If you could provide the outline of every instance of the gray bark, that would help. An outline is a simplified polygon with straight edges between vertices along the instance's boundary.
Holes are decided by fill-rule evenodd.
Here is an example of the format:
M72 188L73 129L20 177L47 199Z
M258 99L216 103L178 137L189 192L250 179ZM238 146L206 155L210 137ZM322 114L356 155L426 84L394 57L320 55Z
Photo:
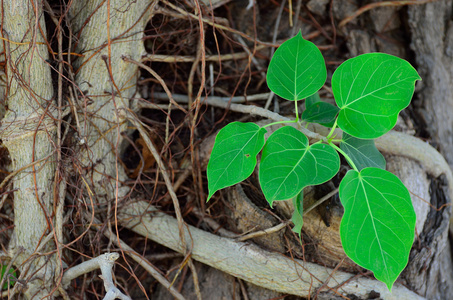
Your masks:
M56 128L52 116L55 112L55 106L52 98L53 92L49 64L45 61L48 57L45 39L40 32L46 32L40 1L2 1L3 27L2 37L12 42L6 43L7 73L8 90L7 99L8 108L1 124L0 136L10 155L12 171L23 169L13 180L13 187L18 190L14 193L14 220L15 228L14 237L10 244L10 253L23 250L15 262L23 278L27 278L37 271L25 293L26 298L42 297L52 290L53 267L40 269L48 258L34 251L48 252L53 246L42 244L45 236L53 231L52 222L53 181L55 173L55 136ZM35 161L46 159L34 165Z
M79 137L84 140L80 158L83 165L89 168L88 177L94 188L94 193L99 197L115 198L116 181L123 181L126 177L124 170L118 163L118 152L123 139L120 134L126 130L127 122L120 110L129 109L129 101L135 96L138 69L136 65L123 61L122 56L138 61L145 52L142 40L144 27L150 17L154 1L110 1L110 17L108 18L107 4L100 0L94 1L74 1L70 9L70 21L74 35L79 37L74 51L83 54L83 59L75 60L74 67L77 73L76 78L77 90L83 94L78 93L77 106L80 121ZM122 189L119 193L119 197L124 196L128 189Z
M419 6L408 7L409 24L411 32L411 48L415 53L417 68L423 80L415 105L422 118L427 131L435 144L440 148L440 152L445 156L450 166L453 166L453 110L453 43L452 0L443 0ZM414 264L407 270L407 274L411 274L410 283L416 290L432 299L448 299L453 293L453 276L451 266L451 254L448 239L448 226L451 221L451 212L450 208L441 212L431 212L430 216L436 225L430 224L431 230L430 234L422 235L422 242L432 243L429 249L423 248L416 250L411 256ZM434 198L431 203L437 207L444 203L451 203L452 197L442 198L443 188L441 184L432 186Z
M14 238L9 245L12 258L16 251L24 250L15 261L23 279L28 280L23 297L29 299L53 298L55 290L55 269L58 265L56 256L43 257L34 251L48 253L52 245L43 245L46 235L53 235L55 231L51 217L54 213L52 204L55 172L55 144L57 114L53 98L53 87L48 58L46 39L41 33L46 32L41 1L4 1L2 9L3 19L3 38L13 42L6 43L8 92L6 96L8 108L1 124L1 138L10 155L12 171L21 171L13 178L13 187L18 190L14 193L14 217L15 223ZM77 106L81 122L79 136L85 140L84 149L81 153L81 161L87 168L92 190L102 200L115 198L116 181L125 179L124 170L117 163L118 148L121 142L120 132L126 128L126 122L118 112L129 107L129 100L134 96L138 71L137 66L123 61L121 55L139 61L144 51L142 40L144 27L151 13L153 1L139 1L130 3L126 1L75 1L70 9L72 32L79 37L75 51L86 55L74 63L74 68L79 68L76 79L78 95ZM106 9L110 3L110 17ZM103 56L108 57L106 65ZM107 36L111 43L109 48ZM110 25L108 32L107 19Z
M419 97L415 102L423 119L426 128L433 140L445 156L450 165L453 166L453 120L452 116L453 108L453 63L453 28L451 20L452 16L452 1L448 0L443 0L419 6L413 6L408 8L409 18L409 24L411 32L411 48L415 52L416 56L417 69L422 78L420 92L418 93Z

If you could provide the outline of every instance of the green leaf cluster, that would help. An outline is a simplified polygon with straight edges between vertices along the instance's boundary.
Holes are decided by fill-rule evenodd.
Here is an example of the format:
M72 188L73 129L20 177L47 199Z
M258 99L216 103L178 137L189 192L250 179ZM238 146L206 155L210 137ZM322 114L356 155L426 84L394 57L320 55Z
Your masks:
M295 108L298 113L297 101L305 99L305 109L301 114L300 120L306 123L318 123L331 129L329 135L314 144L310 144L308 139L297 127L302 125L296 112L296 120L277 130L265 141L266 128L276 123L260 127L256 124L235 122L227 125L218 133L207 169L209 194L208 200L220 189L239 183L251 175L257 164L257 156L262 151L259 169L259 182L264 195L270 206L276 201L292 199L295 209L292 219L294 226L293 230L300 234L303 226L303 188L310 185L317 185L328 181L339 172L340 164L339 153L344 156L351 168L342 179L339 188L339 196L345 211L340 226L341 241L346 254L359 265L372 271L377 279L385 283L389 289L407 264L410 250L413 243L416 217L408 190L396 176L385 170L385 159L375 146L374 140L391 130L395 126L399 112L408 106L414 92L415 82L421 79L415 69L406 61L397 57L381 53L364 54L348 60L339 66L332 75L332 89L336 105L322 100L317 92L325 84L327 72L322 54L314 44L303 39L300 33L278 47L269 65L267 79L268 87L282 98L295 102ZM334 131L338 126L343 132L341 139L335 139Z

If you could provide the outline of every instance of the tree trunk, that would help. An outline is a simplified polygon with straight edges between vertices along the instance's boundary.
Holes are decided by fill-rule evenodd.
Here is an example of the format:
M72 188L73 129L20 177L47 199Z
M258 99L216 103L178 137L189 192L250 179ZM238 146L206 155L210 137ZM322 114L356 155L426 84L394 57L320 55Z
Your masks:
M11 258L20 253L14 261L23 279L28 281L24 291L24 297L30 299L53 298L60 271L56 266L61 266L61 258L52 253L54 243L48 241L55 236L61 237L61 227L55 229L55 215L62 220L61 212L52 205L61 200L58 195L60 178L55 176L56 149L57 110L62 108L56 106L48 54L45 22L41 1L4 1L2 6L3 24L3 37L6 41L7 75L8 90L6 114L2 120L1 138L10 155L12 171L20 172L13 178L14 198L14 238L9 245ZM75 1L69 10L71 31L77 37L75 51L84 57L76 60L73 66L77 73L73 88L77 99L68 102L78 114L78 135L82 150L80 159L87 173L80 168L75 170L89 181L85 195L89 198L94 190L95 197L86 200L91 203L95 200L105 203L106 199L124 196L127 189L121 188L117 183L125 179L124 169L118 163L118 150L122 140L121 134L127 127L126 119L120 116L121 110L128 109L130 100L136 94L137 66L123 61L122 55L138 61L145 52L141 39L144 27L151 13L153 1L139 1L132 3L125 1ZM51 253L46 256L39 253Z
M139 73L137 65L123 61L123 56L139 62L145 52L142 40L144 28L154 8L155 0L130 2L122 0L105 2L101 0L95 1L74 1L69 10L70 22L74 35L78 37L74 52L84 54L83 58L76 59L73 65L76 73L75 81L76 105L80 121L79 138L83 140L81 147L80 159L84 169L88 170L85 175L93 186L97 201L106 201L103 199L121 198L127 193L128 189L119 187L118 182L124 181L126 177L123 167L118 162L119 153L123 138L121 134L126 131L127 125L124 110L129 110L129 103L136 96L136 84Z
M8 41L5 45L7 64L6 72L8 87L6 98L7 111L2 121L1 138L10 155L12 171L21 171L13 178L14 200L14 236L9 246L12 256L19 252L16 262L22 278L30 280L25 294L26 298L40 298L51 293L53 286L54 269L56 265L54 253L47 257L40 253L49 253L55 246L46 238L54 233L54 218L52 205L54 200L55 153L56 127L54 121L56 111L49 65L46 61L48 54L45 35L46 29L41 5L36 1L4 1L2 6L3 24L2 37ZM50 257L50 267L42 267L47 264Z

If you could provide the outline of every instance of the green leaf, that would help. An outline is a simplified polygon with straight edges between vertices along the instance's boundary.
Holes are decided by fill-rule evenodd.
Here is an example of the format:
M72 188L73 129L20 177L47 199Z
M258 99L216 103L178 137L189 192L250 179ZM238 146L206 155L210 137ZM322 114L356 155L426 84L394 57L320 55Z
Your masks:
M385 283L390 291L393 284L408 262L409 253L414 240L416 217L408 190L396 176L387 171L377 168L366 168L359 172L352 170L348 171L339 186L339 195L345 211L340 226L340 233L342 244L346 254L356 263L362 267L372 271L377 279Z
M274 93L283 98L288 100L295 101L305 98L317 92L322 87L326 80L327 74L324 58L318 48L312 43L304 39L300 33L292 38L284 42L276 51L270 62L266 78L268 86Z
M312 95L307 97L305 101L305 106L306 108L316 103L321 101L320 97L318 92L317 92Z
M344 132L340 143L340 147L352 160L355 165L359 171L367 167L374 167L382 169L385 169L386 165L386 161L384 157L375 146L374 140L369 140L359 139L352 136Z
M312 123L318 123L328 127L332 127L339 109L338 107L326 102L319 101L309 106L305 110L302 115L302 120Z
M208 186L209 192L208 201L217 190L239 183L249 177L252 173L256 165L257 161L256 157L262 148L265 142L264 137L266 130L253 123L249 123L233 122L224 127L217 135L207 168Z
M381 136L393 128L396 123L399 112L408 106L413 94L416 81L421 79L417 72L407 61L391 55L380 53L368 53L348 60L339 66L332 76L332 89L337 104L340 109L338 120L338 126L344 131L353 136L364 139L372 139Z
M292 222L294 223L294 227L291 230L299 234L299 236L301 235L301 231L303 226L303 191L301 191L297 196L292 199L294 208L294 211L292 217Z
M308 138L302 133L293 127L285 126L275 131L268 139L263 149L259 172L259 179L262 190L267 201L272 206L273 201L291 199L301 192L305 186L321 184L331 179L339 170L340 162L338 154L333 148L328 145L319 143L309 145Z
M0 281L2 280L4 276L7 276L7 274L11 274L15 277L16 277L16 273L13 268L10 268L7 272L7 266L2 266L0 275ZM8 288L8 279L6 279L2 287L2 290L7 290ZM13 286L15 282L13 281L15 280L10 280L9 282L9 286Z

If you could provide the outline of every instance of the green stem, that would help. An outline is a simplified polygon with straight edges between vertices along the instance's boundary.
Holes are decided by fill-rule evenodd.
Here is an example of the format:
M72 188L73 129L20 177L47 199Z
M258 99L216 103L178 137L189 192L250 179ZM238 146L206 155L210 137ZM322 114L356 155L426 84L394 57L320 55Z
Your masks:
M280 124L293 123L297 123L299 120L298 110L297 101L295 101L295 109L296 119L291 121L281 121L275 122L262 126L262 128L265 128L274 125Z
M281 124L292 123L296 123L297 121L298 120L294 120L290 121L281 121L270 123L261 127L261 128L265 128L273 125Z
M298 111L297 100L293 101L295 102L295 107L296 121L297 123L299 120L299 116Z
M333 143L330 141L329 140L329 145L335 149L335 150L343 155L349 164L355 171L359 172L358 168L356 167L354 163L351 159L346 153Z
M336 128L337 124L337 122L338 118L336 118L333 126L332 127L331 131L329 133L326 138L328 139L326 140L330 140L330 139L334 132Z

